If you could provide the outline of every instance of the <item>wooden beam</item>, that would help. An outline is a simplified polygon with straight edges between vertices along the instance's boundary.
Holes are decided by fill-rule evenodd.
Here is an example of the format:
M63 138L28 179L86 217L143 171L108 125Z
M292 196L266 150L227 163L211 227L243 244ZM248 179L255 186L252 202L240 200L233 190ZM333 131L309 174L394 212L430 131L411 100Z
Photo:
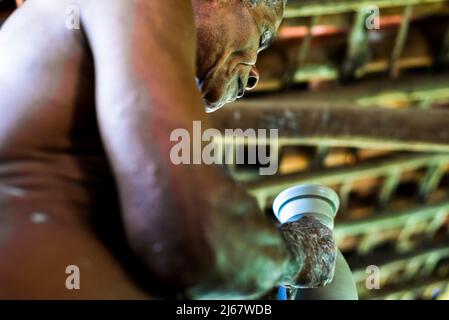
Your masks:
M293 39L286 41L280 41L270 50L263 54L259 60L258 65L261 75L261 81L253 92L280 90L286 72L294 75L293 79L295 83L312 82L326 80L337 81L340 77L347 78L355 68L355 77L360 78L365 75L371 74L386 73L390 70L406 70L420 68L429 68L436 60L429 45L428 35L424 34L417 28L408 29L408 19L402 19L402 23L397 25L399 31L396 36L390 27L382 27L374 33L375 37L368 37L368 33L363 31L364 23L362 14L364 10L360 8L360 12L350 32L346 32L351 26L338 30L332 35L320 36L318 31L330 27L317 25L313 37L313 44L306 60L297 70L292 62L299 46L294 44L302 38ZM345 35L349 41L346 57L342 57L342 42ZM443 34L446 30L443 25L439 23L438 27ZM445 50L441 50L440 56L444 58ZM432 21L428 19L424 24L431 25ZM411 8L404 12L411 14ZM305 27L304 38L308 34ZM305 38L302 43L307 43Z
M396 211L376 215L360 221L354 221L336 224L334 235L337 241L341 241L344 237L378 233L384 231L395 229L401 229L405 227L410 220L419 221L426 221L430 223L433 220L437 213L445 211L447 217L449 214L449 201L442 201L444 202L425 206L419 206L398 212Z
M427 171L421 183L419 193L419 197L421 201L425 201L430 193L434 191L438 186L446 171L447 164L443 162L441 163L437 163L427 168Z
M379 193L378 202L378 207L381 209L385 208L391 200L392 196L396 189L400 181L401 176L400 175L401 171L400 168L396 168L389 173L384 182Z
M392 54L390 58L390 63L389 67L390 71L390 75L392 78L396 78L399 76L400 68L398 62L400 58L404 48L407 37L411 19L413 12L413 5L407 5L404 9L403 16L399 30L396 39Z
M426 264L430 262L435 265L438 261L444 259L449 258L449 248L446 246L442 246L444 247L426 248L418 253L410 254L406 256L399 256L399 259L396 255L392 260L381 263L382 275L383 277L388 278L401 270L406 268L411 263L418 263L422 265ZM367 275L365 268L356 268L353 272L353 276L355 281L360 284L364 283Z
M420 75L407 74L407 76L394 81L386 79L383 82L378 79L363 79L349 85L340 85L328 89L317 91L297 91L285 92L281 94L277 93L264 94L264 100L275 103L279 100L284 100L295 101L304 105L327 105L331 102L333 106L340 105L345 106L349 105L368 106L402 107L413 106L423 107L423 103L433 103L442 104L449 103L449 75L444 73L438 73L440 74Z
M447 2L447 0L317 0L305 2L301 0L290 0L288 5L284 14L284 18L293 18L317 15L322 15L339 14L349 12L354 12L358 10L362 7L371 6L376 6L381 9L395 7L436 3Z
M353 181L373 178L381 176L388 176L392 171L397 170L405 171L419 169L417 168L432 166L437 163L441 163L444 161L449 164L449 155L439 154L418 154L416 155L405 154L401 155L396 155L386 158L371 160L349 167L339 167L322 170L304 172L287 174L280 176L265 176L256 180L244 183L244 185L249 192L258 198L262 207L270 204L266 201L287 188L302 183L311 183L327 185L336 185Z
M319 17L320 16L313 16L308 19L307 34L302 40L297 52L296 57L293 61L291 66L289 66L287 72L284 76L283 83L283 88L289 88L294 83L296 71L303 66L306 60L309 53L313 38L313 27L316 23Z
M353 25L351 31L348 36L348 46L346 55L346 59L343 65L342 75L344 79L353 79L357 70L368 62L369 43L369 39L368 30L366 26L366 23L369 13L365 8L360 8L354 17Z
M443 41L443 43L438 56L437 59L437 64L443 66L448 66L449 64L449 25L448 25Z
M351 266L353 270L352 274L358 288L360 298L365 299L395 299L407 297L411 294L411 298L418 296L429 286L438 284L447 285L447 274L439 274L437 270L439 263L449 258L449 249L445 246L430 247L421 248L418 253L414 252L406 255L398 255L396 253L389 256L395 258L387 261L371 256L366 260L362 259L356 262L357 266ZM365 283L368 275L366 272L366 266L376 264L381 270L380 276L381 290L367 290Z
M328 105L322 106L304 106L294 101L281 101L247 100L233 105L214 115L213 120L216 128L224 130L228 128L255 129L278 129L280 145L321 145L366 148L400 150L426 152L449 152L449 111L438 109L427 110L415 109L394 109L351 106L345 107L341 106L333 107Z
M375 292L371 295L367 296L365 297L372 300L413 300L430 299L430 292L429 288L432 288L432 290L439 288L443 288L443 290L447 290L448 284L447 276L441 276L433 278L424 281L412 281L406 285L403 285L399 287L391 288L385 290L381 290L381 292ZM359 297L364 300L365 296L363 294ZM443 297L443 295L439 295L439 297ZM422 296L426 294L426 296Z

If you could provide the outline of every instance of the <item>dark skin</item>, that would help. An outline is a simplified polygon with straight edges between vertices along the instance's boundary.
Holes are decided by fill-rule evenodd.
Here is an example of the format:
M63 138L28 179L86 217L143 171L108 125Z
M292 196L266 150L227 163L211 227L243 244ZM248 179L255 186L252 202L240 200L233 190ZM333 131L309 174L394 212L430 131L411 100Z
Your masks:
M73 1L29 0L5 24L0 34L0 115L0 298L114 298L118 299L149 298L162 287L169 292L181 292L191 298L216 297L256 297L282 282L291 260L285 244L276 227L266 220L253 200L216 166L175 166L170 163L170 133L177 128L191 129L192 120L200 120L207 127L208 119L204 111L204 101L211 111L241 95L239 83L248 89L254 87L258 79L255 63L262 33L274 33L279 25L282 11L262 6L253 8L237 0L154 1L150 0L81 0ZM81 30L70 30L64 27L65 8L75 3L81 11ZM79 265L81 272L81 290L71 291L65 288L67 265ZM202 82L202 94L196 89L195 76ZM207 14L212 8L217 15L214 20Z
M221 107L226 103L231 102L243 96L245 89L250 90L257 86L259 75L256 66L258 53L270 46L274 38L282 17L282 7L276 8L268 8L262 5L255 9L250 7L241 1L194 1L198 44L197 59L197 75L201 82L204 96L209 112ZM216 17L226 17L224 20Z

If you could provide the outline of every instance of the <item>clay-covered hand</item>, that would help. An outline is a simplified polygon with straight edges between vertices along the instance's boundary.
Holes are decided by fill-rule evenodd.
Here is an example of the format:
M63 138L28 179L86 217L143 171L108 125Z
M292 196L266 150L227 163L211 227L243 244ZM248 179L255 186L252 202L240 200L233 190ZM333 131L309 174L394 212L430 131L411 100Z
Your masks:
M328 284L332 281L334 274L337 251L333 237L332 230L327 227L314 217L304 217L296 221L283 224L279 227L291 257L291 262L282 281L285 286L299 288L314 288L324 286Z

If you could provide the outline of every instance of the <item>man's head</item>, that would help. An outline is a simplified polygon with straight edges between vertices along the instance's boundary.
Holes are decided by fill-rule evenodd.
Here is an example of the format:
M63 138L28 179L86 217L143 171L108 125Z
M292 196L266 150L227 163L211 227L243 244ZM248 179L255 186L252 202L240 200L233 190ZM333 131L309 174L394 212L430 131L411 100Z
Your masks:
M206 105L206 110L211 113L226 104L242 97L245 91L253 89L259 80L259 75L255 66L258 53L270 45L280 24L286 0L193 0L198 38L197 67L197 77Z

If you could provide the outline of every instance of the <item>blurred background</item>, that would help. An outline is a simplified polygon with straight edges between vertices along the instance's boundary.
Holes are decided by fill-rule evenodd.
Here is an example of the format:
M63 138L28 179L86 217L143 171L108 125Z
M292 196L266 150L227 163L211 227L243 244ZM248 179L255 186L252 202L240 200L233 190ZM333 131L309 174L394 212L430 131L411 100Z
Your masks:
M230 170L236 179L243 182L270 216L273 197L287 187L301 183L317 183L330 186L339 193L342 205L337 217L335 234L339 246L353 270L361 299L449 299L449 108L449 0L290 0L278 38L272 47L262 54L258 63L261 81L255 92L244 100L224 109L215 116L220 127L263 128L278 128L280 136L280 170L277 176L260 176L256 167L231 166ZM366 285L371 265L377 266L380 273L380 289L369 290Z
M330 186L340 194L341 208L337 217L335 235L339 246L353 270L361 299L449 299L449 108L449 0L289 0L284 21L274 45L260 56L258 65L262 78L257 89L246 98L214 114L212 118L218 128L278 128L280 137L278 150L271 150L271 154L279 153L280 169L275 176L260 176L258 166L228 165L229 172L254 195L268 216L272 216L271 207L273 198L285 188L302 183L316 183ZM380 289L367 289L368 266L376 266L380 272ZM22 1L0 0L0 24Z

